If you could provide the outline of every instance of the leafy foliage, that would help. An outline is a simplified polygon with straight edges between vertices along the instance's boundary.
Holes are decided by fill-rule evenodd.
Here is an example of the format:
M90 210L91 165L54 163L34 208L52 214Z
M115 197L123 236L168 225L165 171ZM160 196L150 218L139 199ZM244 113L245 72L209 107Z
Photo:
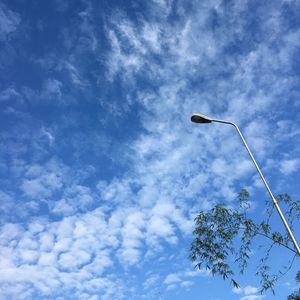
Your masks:
M290 295L289 295L287 299L290 300L300 300L300 288L299 290L295 292ZM296 280L299 284L300 282L300 271L298 271L296 276Z
M274 294L274 283L291 268L297 254L292 245L288 236L272 230L270 223L270 219L274 211L274 207L268 203L267 210L267 216L265 220L259 223L256 223L246 215L250 208L249 194L245 189L238 194L239 206L237 210L218 204L208 211L201 211L195 219L194 241L192 242L190 259L197 264L194 266L199 269L203 267L211 271L212 275L220 275L225 280L230 280L234 287L240 287L235 278L234 268L237 268L242 275L248 264L252 252L251 247L254 240L257 236L262 236L270 241L269 246L260 260L257 270L256 275L260 277L261 288L261 292L271 289ZM270 253L274 245L279 245L289 250L294 253L293 259L278 273L274 275L270 273L270 268L268 264ZM290 224L293 225L294 221L300 219L300 201L292 201L288 195L280 195L276 198L278 202L284 202L287 209L285 213Z

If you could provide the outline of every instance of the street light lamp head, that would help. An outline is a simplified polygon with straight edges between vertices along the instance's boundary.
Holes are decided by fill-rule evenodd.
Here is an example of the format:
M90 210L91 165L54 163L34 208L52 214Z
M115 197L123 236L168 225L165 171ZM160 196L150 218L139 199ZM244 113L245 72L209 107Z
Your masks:
M191 121L197 123L211 123L213 120L210 118L204 115L200 114L193 114L191 117Z

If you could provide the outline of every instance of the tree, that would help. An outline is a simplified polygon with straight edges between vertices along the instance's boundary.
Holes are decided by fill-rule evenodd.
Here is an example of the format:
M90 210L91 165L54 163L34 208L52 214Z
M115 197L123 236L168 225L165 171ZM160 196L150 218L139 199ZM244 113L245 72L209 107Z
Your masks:
M273 205L270 201L266 203L266 218L262 221L258 223L248 216L250 208L249 194L246 190L242 190L238 196L239 204L238 208L234 209L221 204L217 204L207 211L201 211L195 219L194 239L191 246L191 250L190 259L196 264L195 267L199 269L203 267L211 271L212 275L218 275L222 276L224 280L230 280L234 287L239 287L234 270L237 269L242 275L247 267L248 263L251 258L252 247L255 239L260 236L268 241L268 246L263 252L256 269L256 275L260 277L261 292L271 289L274 294L274 284L278 279L290 270L297 256L297 252L294 249L287 234L283 235L277 231L273 231L271 227L271 217L274 211ZM289 262L273 275L268 264L270 255L275 245L279 246L290 252L292 256ZM285 209L285 215L292 229L294 223L300 219L300 200L294 202L287 194L276 196L278 202L284 205ZM294 300L299 298L290 298Z
M295 292L288 296L287 300L300 300L300 288L299 290ZM296 282L300 283L300 272L299 270L296 276Z

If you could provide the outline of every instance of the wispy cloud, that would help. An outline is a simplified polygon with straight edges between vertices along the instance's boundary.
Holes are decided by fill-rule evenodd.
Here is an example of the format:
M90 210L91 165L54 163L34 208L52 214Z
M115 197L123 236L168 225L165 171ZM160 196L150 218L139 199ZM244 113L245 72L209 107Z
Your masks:
M0 39L2 42L9 39L9 35L16 31L19 24L20 24L21 20L20 15L15 12L11 11L13 10L8 9L8 7L2 3L0 6Z
M241 288L233 288L233 293L238 294L243 294L245 295L241 297L240 300L259 300L265 298L265 295L261 295L257 293L260 291L256 287L249 285L246 286Z
M4 215L0 236L1 296L28 299L41 295L46 298L57 298L67 295L82 299L100 299L145 298L161 291L169 293L178 288L182 291L190 288L198 277L209 278L209 273L201 270L196 272L188 261L187 248L192 235L195 214L201 209L208 209L217 201L228 202L232 205L238 191L242 186L248 186L255 190L257 179L254 168L233 128L215 124L199 126L190 122L190 113L197 112L237 121L255 154L269 176L273 160L285 176L299 172L297 142L282 153L279 143L290 143L290 139L299 140L299 130L282 108L289 107L290 111L297 110L297 73L293 67L297 51L299 32L284 18L283 5L294 6L276 1L271 5L262 2L253 12L251 4L245 1L230 3L219 1L192 1L188 5L171 1L150 1L139 11L137 2L131 8L130 14L122 7L107 8L107 15L92 1L86 1L74 10L69 2L56 1L57 22L64 18L53 47L47 53L33 54L28 61L40 72L34 84L30 84L30 77L8 84L0 91L0 104L13 108L14 129L5 128L0 134L2 157L0 161L3 188L0 192L0 210ZM20 25L23 17L0 5L0 20L4 25L0 31L0 40L6 40ZM248 286L235 291L242 300L261 299L254 286ZM6 216L14 209L15 219Z
M286 175L294 172L298 170L300 165L300 163L299 159L287 159L282 161L281 160L280 166L281 164L281 172Z

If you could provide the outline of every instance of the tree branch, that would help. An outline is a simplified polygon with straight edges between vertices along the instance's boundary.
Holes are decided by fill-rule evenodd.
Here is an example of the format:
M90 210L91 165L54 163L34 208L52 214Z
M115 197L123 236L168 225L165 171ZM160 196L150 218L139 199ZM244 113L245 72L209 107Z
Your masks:
M275 243L279 244L279 245L283 246L291 251L297 255L299 254L292 248L286 245L285 244L278 241L273 240L271 237L261 232L257 232L257 234L265 237L269 239Z

